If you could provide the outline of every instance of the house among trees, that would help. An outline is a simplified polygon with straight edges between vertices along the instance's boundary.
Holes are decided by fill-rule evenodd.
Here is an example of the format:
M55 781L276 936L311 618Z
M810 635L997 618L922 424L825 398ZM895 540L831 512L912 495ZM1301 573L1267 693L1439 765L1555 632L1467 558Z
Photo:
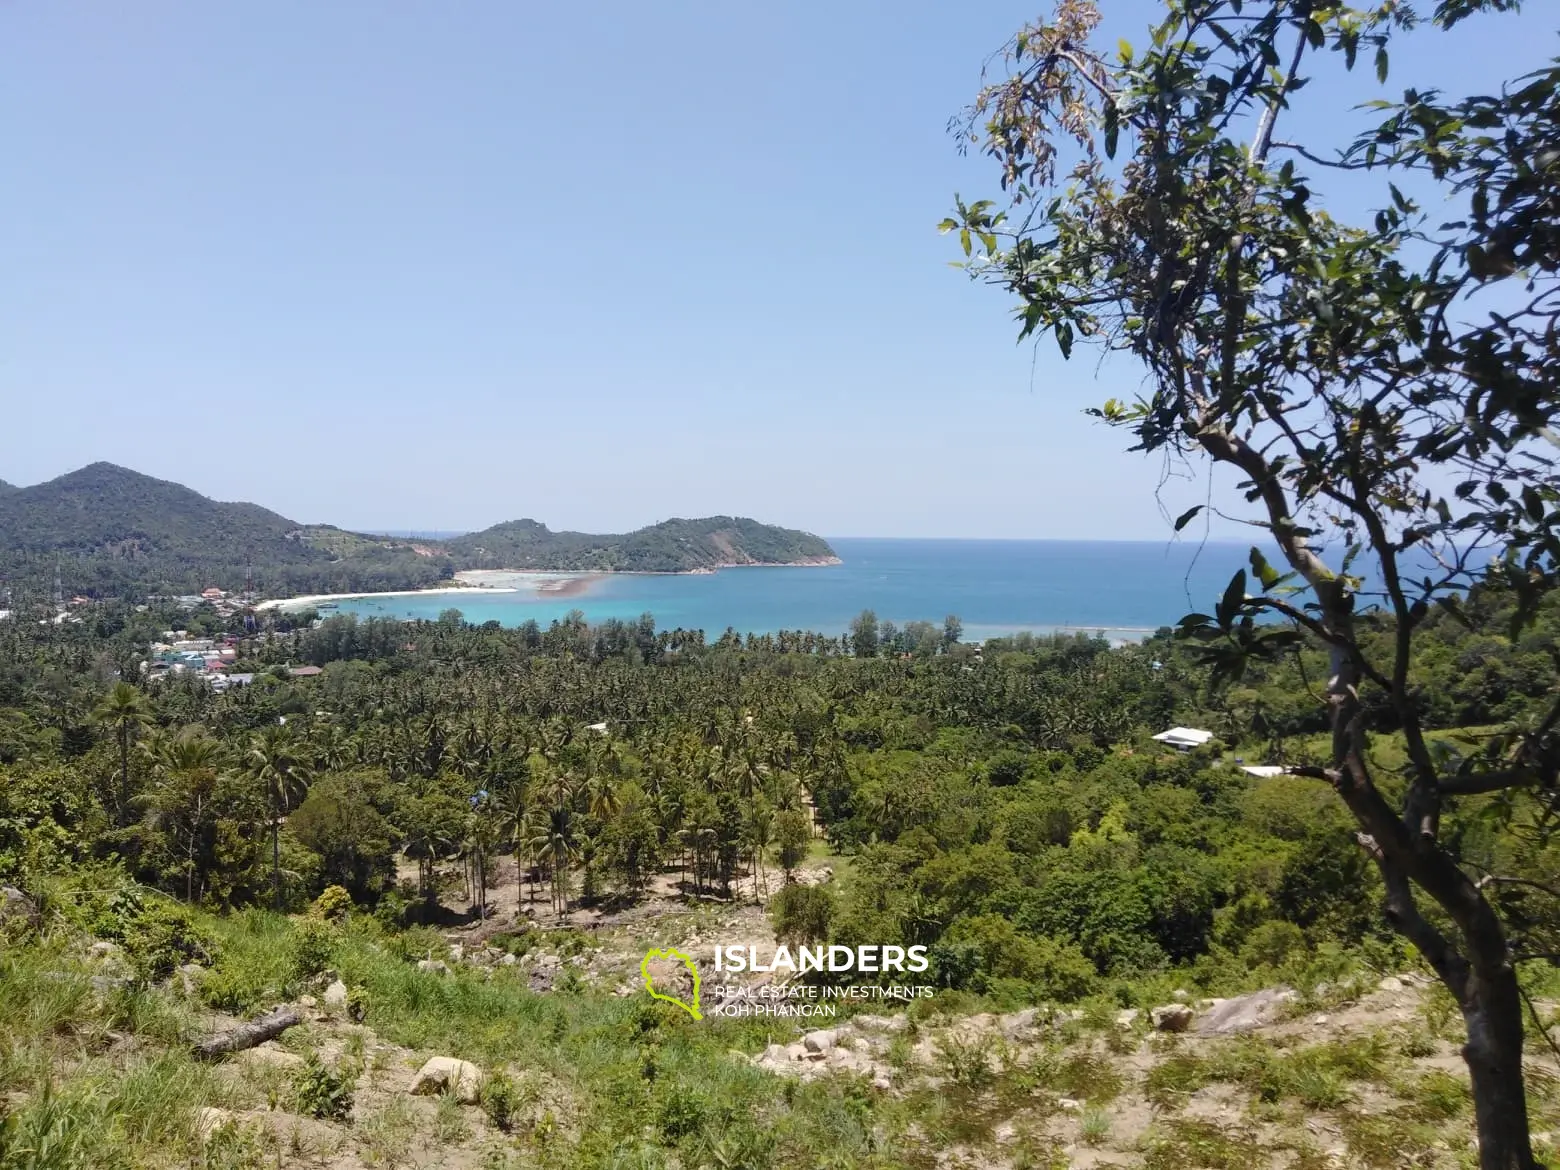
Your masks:
M1182 727L1174 727L1168 730L1152 736L1153 740L1172 746L1181 751L1188 751L1206 744L1213 738L1213 733L1205 730Z

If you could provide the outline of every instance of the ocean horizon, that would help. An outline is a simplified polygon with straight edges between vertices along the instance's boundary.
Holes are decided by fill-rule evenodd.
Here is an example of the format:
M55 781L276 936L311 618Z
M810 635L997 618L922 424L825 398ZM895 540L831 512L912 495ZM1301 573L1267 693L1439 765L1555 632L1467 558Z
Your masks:
M585 579L567 596L533 590L358 596L335 601L335 613L429 621L453 607L469 622L519 626L532 619L543 627L577 609L592 623L652 614L658 627L765 633L789 628L839 635L861 611L871 608L882 622L941 621L950 614L960 618L969 641L1018 632L1098 631L1117 638L1146 634L1175 623L1187 612L1211 608L1234 572L1246 565L1250 545L1228 542L917 539L852 537L829 539L843 563L825 566L745 566L704 574L566 574Z

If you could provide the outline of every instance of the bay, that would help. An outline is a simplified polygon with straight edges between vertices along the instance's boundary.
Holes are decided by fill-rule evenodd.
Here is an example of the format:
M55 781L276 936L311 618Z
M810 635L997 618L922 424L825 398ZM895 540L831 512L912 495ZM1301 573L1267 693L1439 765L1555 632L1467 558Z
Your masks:
M1231 543L830 538L843 563L834 566L736 568L712 574L664 575L615 574L592 577L581 591L569 597L534 591L358 597L337 602L337 612L373 617L431 620L456 607L468 622L518 626L531 619L544 626L577 609L592 623L652 613L658 628L700 628L713 636L729 627L743 633L798 629L839 635L863 609L873 609L881 622L941 621L951 613L963 620L966 641L1020 631L1080 630L1127 638L1175 623L1186 611L1209 609L1237 569L1244 567L1249 546Z

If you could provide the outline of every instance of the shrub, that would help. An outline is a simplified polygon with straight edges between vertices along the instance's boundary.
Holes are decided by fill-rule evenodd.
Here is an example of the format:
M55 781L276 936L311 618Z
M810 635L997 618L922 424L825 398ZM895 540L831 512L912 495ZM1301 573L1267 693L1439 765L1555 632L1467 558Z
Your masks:
M215 946L209 936L197 927L189 910L175 902L158 899L143 905L125 924L122 935L124 947L138 979L149 982L167 978L178 966L195 961L211 963L215 954Z
M351 1111L358 1072L353 1068L334 1070L323 1064L315 1054L310 1054L295 1083L295 1096L297 1105L301 1112L321 1120L345 1120Z
M770 901L769 910L777 940L790 944L804 944L822 941L828 938L835 907L832 893L823 886L786 885Z
M1254 969L1262 967L1278 968L1287 963L1292 956L1303 954L1307 948L1307 942L1304 934L1299 927L1289 922L1278 920L1269 920L1258 925L1251 930L1241 950L1241 958L1248 968Z
M325 921L337 921L347 916L354 906L351 894L341 885L329 885L319 896L311 906L308 912L309 917Z
M299 923L293 940L293 969L296 979L308 979L322 973L329 965L338 940L336 929L323 919L307 918Z
M707 1100L696 1089L679 1085L673 1087L660 1101L656 1111L656 1125L663 1138L670 1143L675 1143L683 1137L703 1131L710 1111Z
M513 1126L514 1118L520 1104L520 1093L513 1079L501 1070L496 1070L484 1080L481 1090L481 1105L488 1117L499 1130L509 1132Z

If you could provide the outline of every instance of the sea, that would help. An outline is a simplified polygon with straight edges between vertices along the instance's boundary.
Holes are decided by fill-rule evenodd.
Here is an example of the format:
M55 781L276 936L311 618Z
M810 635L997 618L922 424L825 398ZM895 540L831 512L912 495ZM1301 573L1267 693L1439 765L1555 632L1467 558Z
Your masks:
M729 627L742 633L800 629L834 635L847 631L853 618L870 608L881 622L962 620L965 641L1023 632L1098 632L1115 641L1135 640L1195 610L1209 612L1235 571L1246 566L1249 546L1233 543L829 538L842 563L828 566L732 568L709 574L614 574L592 577L580 592L567 596L534 591L412 595L371 595L337 601L335 612L371 617L432 620L453 607L469 622L518 626L532 619L544 626L578 609L590 623L652 615L659 629L702 629L713 638Z

